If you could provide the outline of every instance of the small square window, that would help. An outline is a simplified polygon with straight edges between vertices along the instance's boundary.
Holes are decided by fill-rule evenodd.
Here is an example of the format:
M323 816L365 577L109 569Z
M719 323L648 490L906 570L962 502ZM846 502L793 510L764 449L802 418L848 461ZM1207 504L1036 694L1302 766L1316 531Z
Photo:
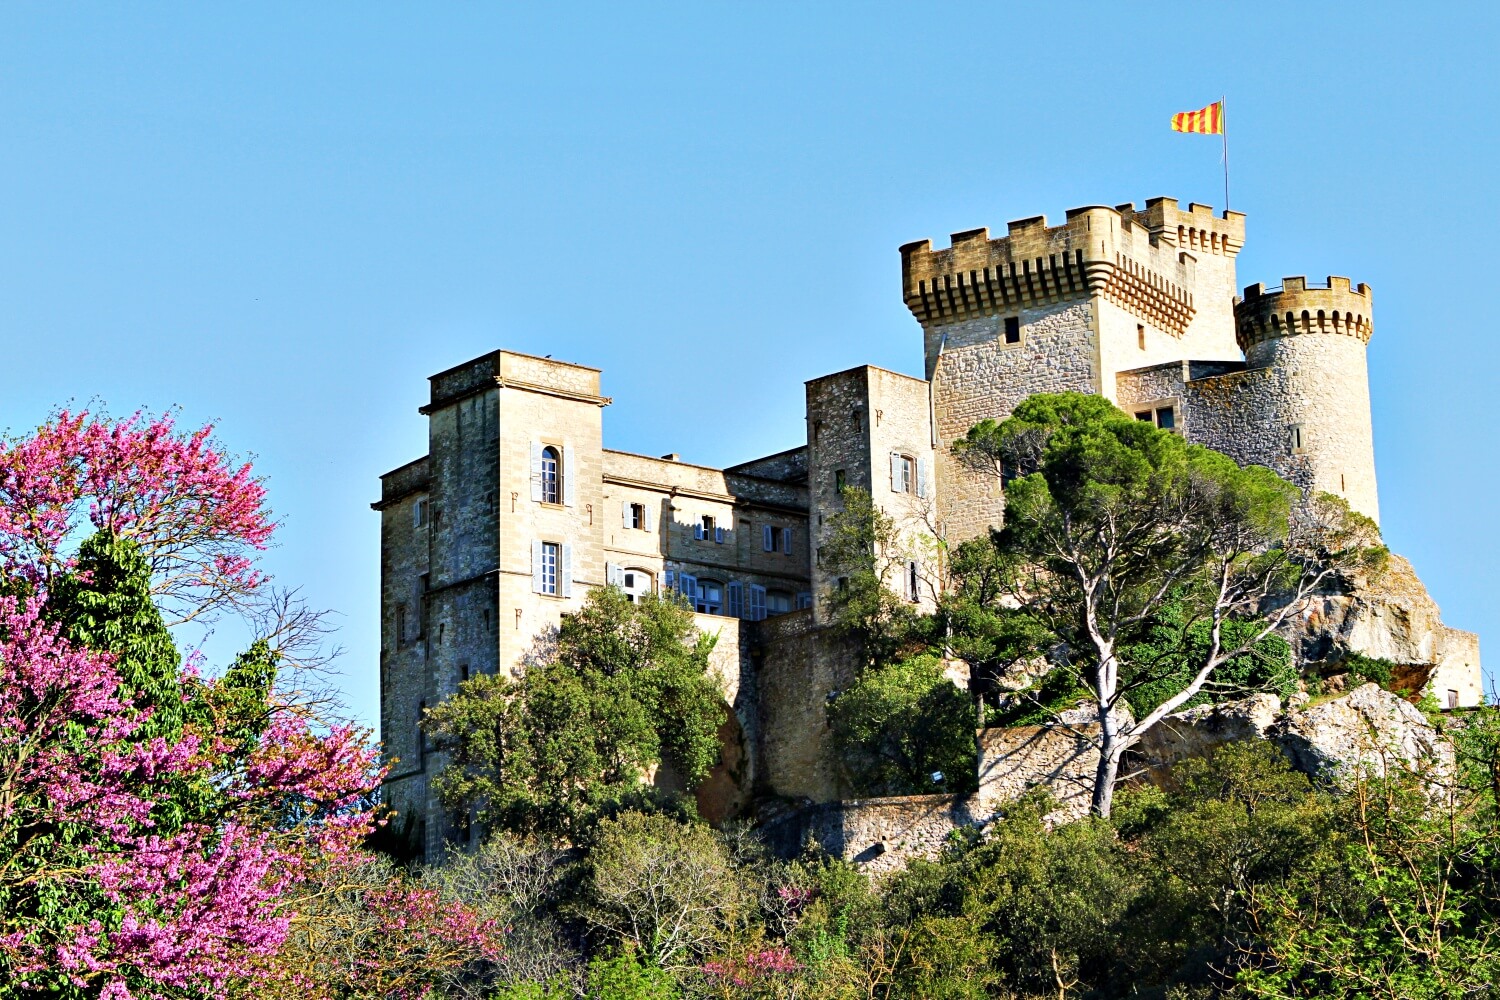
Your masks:
M1137 420L1150 423L1154 422L1152 411L1147 410L1145 411L1137 411L1134 415Z
M1013 345L1021 343L1021 335L1019 317L1006 317L1004 321L1003 338L1003 342L1008 345Z
M1175 419L1174 410L1171 406L1156 409L1156 423L1159 428L1169 430L1175 428Z

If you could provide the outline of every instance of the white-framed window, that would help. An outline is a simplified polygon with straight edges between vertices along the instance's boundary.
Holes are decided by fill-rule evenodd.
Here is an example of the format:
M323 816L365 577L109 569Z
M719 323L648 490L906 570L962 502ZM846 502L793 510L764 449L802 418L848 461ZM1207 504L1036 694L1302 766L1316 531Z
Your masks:
M788 555L792 555L793 529L789 527L783 527L781 530L781 549L784 554Z
M744 591L743 584L738 581L730 581L725 588L727 600L727 616L735 618L740 618L744 616L744 601L743 597Z
M541 454L541 475L542 491L541 502L556 504L561 503L561 456L556 446L548 445L543 447Z
M793 610L793 595L789 592L777 590L766 591L765 600L765 613L769 617L788 613Z
M767 552L771 552L775 551L776 545L776 533L775 528L768 524L763 526L763 550Z
M892 492L913 494L924 499L927 492L928 460L893 451L890 455L890 468L891 488Z
M532 544L532 591L543 595L567 598L572 596L572 553L570 545L556 541L534 540Z
M532 441L531 476L532 498L535 502L573 506L575 501L573 449L569 446Z
M416 500L413 505L413 526L417 528L425 527L428 522L428 499L424 497Z
M750 585L745 618L754 621L764 620L766 616L766 589L758 585Z
M694 609L700 614L721 615L723 611L723 587L720 583L709 580L697 581Z
M557 595L559 591L559 579L561 556L561 546L554 542L541 542L540 580L540 593L552 595Z

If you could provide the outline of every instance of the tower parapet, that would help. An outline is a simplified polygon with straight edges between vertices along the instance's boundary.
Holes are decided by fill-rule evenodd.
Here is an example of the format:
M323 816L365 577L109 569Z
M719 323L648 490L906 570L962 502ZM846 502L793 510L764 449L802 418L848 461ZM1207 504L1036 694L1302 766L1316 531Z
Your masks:
M1191 202L1185 212L1175 198L1158 197L1147 200L1144 211L1134 212L1136 220L1162 242L1196 255L1236 256L1245 242L1245 214L1226 210L1221 216L1215 216L1211 206ZM1133 212L1133 204L1121 208Z
M1245 455L1244 459L1266 464L1304 488L1340 495L1357 511L1379 520L1366 350L1373 328L1370 286L1332 275L1323 287L1310 287L1304 276L1286 277L1278 289L1252 284L1235 303L1236 334L1258 392L1243 401L1255 423L1272 433L1259 435L1263 454Z
M1329 276L1324 286L1309 285L1304 275L1284 278L1281 287L1268 288L1259 283L1246 287L1242 298L1235 300L1236 339L1253 367L1260 348L1272 339L1311 333L1322 333L1357 337L1362 344L1368 344L1373 331L1370 286L1364 283L1353 286L1347 277Z
M924 327L1096 295L1107 297L1164 330L1180 336L1194 317L1195 258L1152 234L1133 211L1098 206L1070 209L1062 226L1048 227L1045 215L1012 221L1005 237L990 239L987 227L953 234L948 249L933 250L929 239L901 246L904 300L913 314Z

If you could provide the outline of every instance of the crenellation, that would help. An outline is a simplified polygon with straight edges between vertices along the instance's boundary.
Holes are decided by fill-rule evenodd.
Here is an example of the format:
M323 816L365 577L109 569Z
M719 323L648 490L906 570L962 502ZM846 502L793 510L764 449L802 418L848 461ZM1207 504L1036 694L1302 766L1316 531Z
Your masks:
M435 857L458 829L430 791L443 759L420 735L419 715L476 672L522 671L545 652L549 638L592 588L615 585L634 597L669 592L692 606L698 629L717 638L711 665L730 711L720 735L722 763L696 793L701 813L718 822L750 808L755 797L833 801L847 796L848 783L831 748L826 705L860 670L860 655L831 624L829 597L840 580L818 557L844 504L839 485L862 488L898 528L893 550L880 552L889 589L928 612L947 586L946 551L1003 524L1006 500L998 469L962 462L951 446L980 420L1002 420L1031 394L1069 391L1102 394L1128 413L1248 464L1265 465L1304 490L1332 493L1379 520L1366 356L1373 329L1370 286L1332 275L1321 286L1298 276L1239 289L1235 264L1246 234L1244 214L1161 198L1069 209L1058 226L1039 215L1012 220L999 238L983 227L953 233L946 249L923 239L900 247L902 298L922 329L923 378L861 365L805 382L806 443L723 468L605 448L600 370L509 351L493 351L430 377L429 453L381 476L381 718L387 799L404 817L398 822ZM1075 809L1068 782L1086 784L1093 772L1083 744L1053 732L1013 730L981 737L981 812L1040 779ZM936 797L813 809L802 821L835 832L841 843L928 852L961 817ZM1478 638L1439 623L1433 606L1420 651L1430 687L1460 706L1480 698ZM1380 655L1362 624L1345 645ZM678 780L664 767L653 778L665 788Z

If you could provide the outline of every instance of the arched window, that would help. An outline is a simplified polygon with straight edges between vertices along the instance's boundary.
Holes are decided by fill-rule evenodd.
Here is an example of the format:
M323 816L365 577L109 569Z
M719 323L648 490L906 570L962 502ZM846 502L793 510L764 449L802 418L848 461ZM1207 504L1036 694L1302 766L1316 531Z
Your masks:
M543 448L541 454L541 468L542 502L555 504L561 501L561 460L559 451L556 447L549 445Z

